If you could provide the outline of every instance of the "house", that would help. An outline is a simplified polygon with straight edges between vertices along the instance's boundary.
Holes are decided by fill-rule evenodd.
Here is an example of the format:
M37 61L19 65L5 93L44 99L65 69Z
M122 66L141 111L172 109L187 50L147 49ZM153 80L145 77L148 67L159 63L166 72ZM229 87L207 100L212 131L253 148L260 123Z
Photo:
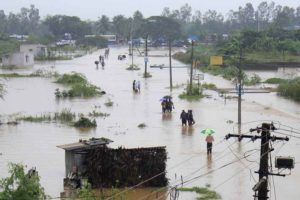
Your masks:
M16 66L20 67L27 66L33 66L34 64L34 57L33 53L29 52L14 52L16 53L6 54L2 55L2 65L5 66Z
M166 166L167 154L165 146L134 148L127 149L123 147L111 148L106 146L113 141L106 138L92 138L88 140L79 140L79 142L57 146L57 147L65 150L65 167L66 177L64 180L64 188L79 188L83 180L87 180L93 188L100 188L104 187L108 188L115 187L128 187L138 184L142 180L146 180L158 174L161 174L154 179L143 184L143 187L162 187L167 185L168 181L166 177Z
M21 44L20 47L20 52L28 52L26 53L30 52L34 54L34 57L44 57L48 56L48 51L47 46L39 44Z
M57 146L57 147L65 150L65 167L66 177L74 171L74 167L75 165L77 169L76 169L78 173L83 173L85 170L85 165L84 163L85 155L87 151L93 148L104 147L113 141L106 138L92 138L88 140L79 140L79 142L68 144Z

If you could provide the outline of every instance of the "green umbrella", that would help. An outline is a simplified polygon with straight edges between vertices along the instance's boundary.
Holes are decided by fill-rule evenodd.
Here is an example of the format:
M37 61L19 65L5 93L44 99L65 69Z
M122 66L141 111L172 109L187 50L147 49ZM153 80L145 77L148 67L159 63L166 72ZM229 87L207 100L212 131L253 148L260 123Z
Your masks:
M206 129L202 129L201 132L202 134L209 135L215 133L215 130L210 128L204 128Z

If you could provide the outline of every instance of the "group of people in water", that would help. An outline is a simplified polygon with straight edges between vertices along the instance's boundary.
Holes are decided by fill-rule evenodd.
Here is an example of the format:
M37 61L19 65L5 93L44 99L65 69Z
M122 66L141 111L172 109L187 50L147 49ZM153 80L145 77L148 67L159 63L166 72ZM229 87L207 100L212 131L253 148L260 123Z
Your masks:
M195 119L194 121L192 110L188 110L188 112L184 112L186 111L184 110L183 109L180 115L180 117L182 124L182 126L191 126L195 124Z
M172 98L168 96L164 96L166 97L163 97L161 104L162 108L162 112L164 113L169 112L167 113L171 113L174 108L174 105L171 99Z
M105 65L105 59L108 59L110 49L109 51L109 48L106 48L104 54L104 56L100 55L99 56L99 61L95 61L95 63L97 66L97 68L99 63L100 63L103 69Z
M137 93L138 92L139 94L141 87L141 85L139 79L138 81L134 80L133 83L132 88L133 86L133 91Z

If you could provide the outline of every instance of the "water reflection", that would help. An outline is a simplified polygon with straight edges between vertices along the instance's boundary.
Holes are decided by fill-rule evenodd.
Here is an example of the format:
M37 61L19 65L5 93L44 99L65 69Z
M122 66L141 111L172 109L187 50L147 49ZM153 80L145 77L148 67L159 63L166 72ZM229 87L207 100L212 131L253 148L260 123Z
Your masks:
M167 113L162 113L162 120L164 121L168 121L172 120L172 113L171 113L165 112Z

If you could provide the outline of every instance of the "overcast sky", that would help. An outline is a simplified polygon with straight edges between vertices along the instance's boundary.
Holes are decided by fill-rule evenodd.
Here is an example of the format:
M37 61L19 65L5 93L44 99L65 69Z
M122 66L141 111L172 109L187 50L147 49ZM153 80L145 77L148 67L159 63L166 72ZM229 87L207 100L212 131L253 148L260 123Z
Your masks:
M264 0L187 0L0 0L0 9L4 10L7 15L10 12L16 13L19 12L21 7L28 7L32 4L39 9L41 16L60 14L73 16L77 16L83 19L87 19L96 20L100 15L104 14L110 17L120 14L127 16L132 16L133 12L137 10L141 11L146 18L152 15L160 15L164 7L169 7L171 10L178 9L187 2L193 8L193 12L198 9L203 13L209 9L213 9L226 15L229 10L237 10L239 6L244 6L247 2L251 2L255 9L259 3ZM300 0L274 0L275 4L285 5L296 8L300 5Z

